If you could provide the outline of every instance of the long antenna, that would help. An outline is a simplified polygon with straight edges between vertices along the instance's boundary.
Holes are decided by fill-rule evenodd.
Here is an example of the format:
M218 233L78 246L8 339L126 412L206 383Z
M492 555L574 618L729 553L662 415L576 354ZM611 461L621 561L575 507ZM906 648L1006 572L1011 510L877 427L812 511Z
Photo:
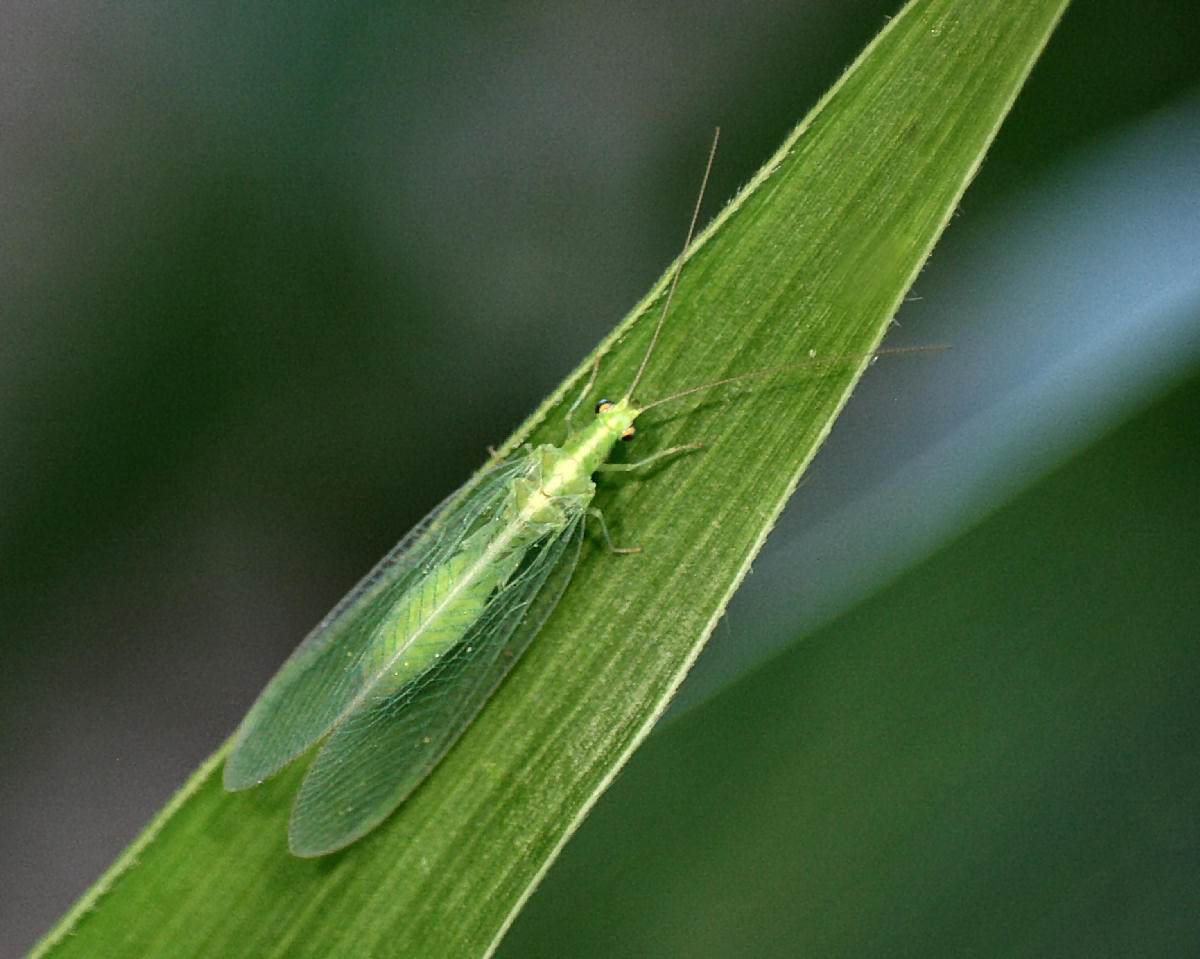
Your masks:
M716 127L701 186L682 251L678 259L663 308L648 347L638 370L626 394L627 397L632 397L648 363L666 318L687 252L690 247L707 184L714 160L720 134L720 127Z
M945 351L952 347L945 345L932 345L928 346L901 347L885 349L864 353L817 358L806 361L758 370L719 380L684 390L639 407L639 414L652 408L701 391L736 382L809 367L824 365L837 362L923 352Z

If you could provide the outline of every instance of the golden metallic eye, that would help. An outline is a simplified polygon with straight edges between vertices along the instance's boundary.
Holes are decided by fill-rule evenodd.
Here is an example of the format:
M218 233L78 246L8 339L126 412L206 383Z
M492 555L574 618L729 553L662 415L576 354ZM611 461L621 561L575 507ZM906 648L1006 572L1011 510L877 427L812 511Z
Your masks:
M628 441L632 439L636 433L634 426L630 425L623 432L620 437L620 441Z
M605 398L598 401L596 405L595 412L598 414L605 412L612 407L612 401Z

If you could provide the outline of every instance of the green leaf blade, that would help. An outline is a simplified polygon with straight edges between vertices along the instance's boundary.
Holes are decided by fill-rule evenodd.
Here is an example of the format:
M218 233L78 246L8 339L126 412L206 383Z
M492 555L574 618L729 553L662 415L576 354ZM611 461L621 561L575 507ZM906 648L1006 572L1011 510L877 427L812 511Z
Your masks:
M603 478L598 499L620 545L644 547L641 556L613 557L589 541L572 583L545 628L455 748L396 814L362 841L320 861L303 861L286 853L286 817L303 771L303 759L258 789L233 797L220 789L220 755L197 773L148 831L36 951L43 956L475 956L488 954L575 827L656 720L698 653L865 366L865 361L837 364L699 395L655 410L639 423L639 451L699 441L706 449L621 479ZM873 350L947 221L1065 4L1060 0L1021 3L938 1L909 4L735 200L702 235L683 273L667 327L639 391L643 401L756 368ZM600 387L619 396L641 360L663 283L601 347ZM512 440L562 441L562 414L589 360Z

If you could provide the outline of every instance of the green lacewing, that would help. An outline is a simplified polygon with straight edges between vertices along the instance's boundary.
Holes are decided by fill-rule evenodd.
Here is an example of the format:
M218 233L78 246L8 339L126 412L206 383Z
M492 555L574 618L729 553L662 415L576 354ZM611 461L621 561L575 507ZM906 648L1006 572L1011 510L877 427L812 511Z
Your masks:
M374 829L418 786L456 741L539 630L570 581L578 560L586 516L595 518L611 552L638 552L614 547L600 512L592 506L596 472L634 469L699 445L668 448L632 464L606 463L617 443L634 435L634 420L648 409L714 386L806 366L812 363L761 370L695 387L641 406L632 398L657 342L694 230L717 143L714 139L697 204L658 322L636 375L622 399L597 403L595 420L577 431L570 428L571 415L593 387L599 365L567 414L568 435L562 446L526 447L483 471L429 514L309 633L264 689L237 730L222 776L227 791L254 787L322 740L294 802L288 830L289 848L296 856L313 857L339 850Z

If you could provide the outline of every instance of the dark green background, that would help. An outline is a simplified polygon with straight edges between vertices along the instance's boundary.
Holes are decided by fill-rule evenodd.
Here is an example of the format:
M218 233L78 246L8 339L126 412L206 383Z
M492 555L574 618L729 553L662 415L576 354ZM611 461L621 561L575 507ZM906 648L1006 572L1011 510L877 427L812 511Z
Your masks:
M1200 753L1200 658L1197 654L1200 454L1190 442L1200 418L1200 376L1057 471L865 603L651 738L590 818L502 945L500 956L932 956L1192 956L1200 939Z
M276 11L178 5L7 6L0 16L0 63L4 63L0 286L0 587L6 623L0 679L0 955L20 955L100 872L233 726L262 683L305 630L431 505L462 480L643 292L677 250L712 125L725 126L709 209L744 182L884 22L895 3L743 5L291 5ZM652 738L600 804L511 932L504 955L670 955L1189 954L1199 912L1197 715L1196 382L1194 378L874 598ZM1027 197L1032 182L1200 87L1200 10L1183 0L1135 10L1114 0L1072 8L1036 71L889 342L965 341L977 315L945 315L944 271L984 245L1020 249L1030 237L970 228ZM795 505L821 514L821 488L849 497L864 483L856 450L887 445L881 412L918 388L953 411L957 396L923 360L915 385L893 365L872 371ZM710 650L748 644L757 630L753 608L737 607ZM1137 248L1153 262L1156 237Z

